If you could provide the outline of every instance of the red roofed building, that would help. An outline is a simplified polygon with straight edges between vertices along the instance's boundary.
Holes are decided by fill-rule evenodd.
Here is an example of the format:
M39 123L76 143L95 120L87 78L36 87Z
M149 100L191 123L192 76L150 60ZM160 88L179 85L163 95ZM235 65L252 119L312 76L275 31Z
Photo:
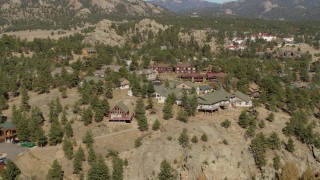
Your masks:
M224 79L227 75L226 73L222 72L208 72L206 75L208 81L211 82L216 82L223 81Z
M170 64L160 63L162 64L158 64L152 65L151 64L150 69L155 70L159 73L172 73L173 71L173 69Z
M176 73L190 73L188 74L192 73L196 73L196 68L192 65L188 63L179 63L178 65L177 63L176 69Z
M182 73L184 74L180 74L179 77L182 80L196 82L204 82L205 76L207 75L203 74L191 73L190 74L188 73Z

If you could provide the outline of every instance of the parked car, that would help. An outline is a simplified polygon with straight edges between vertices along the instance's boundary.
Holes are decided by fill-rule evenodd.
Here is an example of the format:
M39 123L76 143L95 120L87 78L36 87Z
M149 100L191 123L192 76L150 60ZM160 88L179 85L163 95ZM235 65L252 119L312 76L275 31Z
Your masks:
M21 142L20 145L22 147L32 148L32 147L36 146L35 143L31 142Z

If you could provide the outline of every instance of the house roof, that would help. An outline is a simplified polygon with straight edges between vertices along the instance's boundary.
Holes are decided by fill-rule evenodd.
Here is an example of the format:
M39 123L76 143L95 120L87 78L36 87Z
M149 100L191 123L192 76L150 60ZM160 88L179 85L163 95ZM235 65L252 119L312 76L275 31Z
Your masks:
M183 83L192 88L196 88L197 86L197 85L190 81L186 81Z
M155 92L159 94L164 97L168 97L169 94L173 93L177 96L179 93L180 91L181 93L181 89L178 88L174 89L167 88L163 85L159 85L161 86L154 86Z
M247 95L246 95L243 93L239 91L235 91L237 92L234 92L234 95L240 99L246 102L250 102L251 100L251 98Z
M122 102L118 102L116 106L118 106L123 112L128 113L129 112L129 108L121 101Z
M85 79L84 80L88 82L91 81L95 82L96 83L103 80L104 79L99 77L93 76L87 76L83 78Z
M202 91L208 90L212 90L214 88L212 86L206 85L202 85L198 87L200 88L199 89Z
M181 68L185 68L192 67L194 66L188 63L179 63L179 65L178 63L176 67Z
M129 80L125 79L126 78L122 78L120 79L121 85L129 85L130 84Z
M215 104L219 102L229 100L231 98L235 97L234 95L223 90L218 90L220 91L216 91L212 93L203 95L203 96L198 97L198 102L199 104L203 104L210 105Z
M0 123L0 128L12 130L16 129L16 127L14 126L15 125L10 122L6 122L1 124Z
M162 63L158 64L155 64L151 67L156 67L167 68L171 68L171 65L169 64Z
M68 72L66 73L72 74L74 70L71 66L66 66L64 67L58 67L54 69L51 73L52 77L53 76L57 74L61 74L63 69L64 69Z

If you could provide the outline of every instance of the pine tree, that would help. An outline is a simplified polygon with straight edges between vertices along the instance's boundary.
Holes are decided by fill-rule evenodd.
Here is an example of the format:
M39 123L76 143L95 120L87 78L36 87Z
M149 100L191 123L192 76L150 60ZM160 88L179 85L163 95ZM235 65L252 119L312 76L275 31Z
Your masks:
M113 92L112 83L109 81L108 81L105 88L105 94L108 99L112 99L113 97Z
M208 137L206 133L203 133L202 137L201 135L201 139L203 142L207 142L208 141Z
M57 97L55 101L55 103L56 109L58 114L62 112L63 110L63 108L60 101L59 97Z
M183 129L182 133L181 133L179 138L178 140L180 145L184 148L188 147L189 145L189 138L187 129Z
M273 166L275 170L279 170L281 166L280 160L280 156L278 155L276 155L273 160Z
M286 150L292 153L293 152L295 151L295 146L292 138L291 137L288 139L288 143L286 145Z
M192 139L190 140L194 143L197 143L198 141L198 137L194 135Z
M156 131L160 129L161 125L158 119L156 119L152 126L152 130Z
M73 130L70 122L67 122L64 128L64 131L67 138L69 138L73 137Z
M152 97L155 92L155 91L152 81L149 81L147 87L148 97Z
M95 162L97 157L96 158L96 154L93 147L91 146L90 145L88 152L88 163L91 165Z
M165 102L165 104L163 110L163 117L166 121L167 120L173 117L172 106L171 102L170 101L166 99Z
M158 175L158 179L161 180L175 180L177 177L176 171L172 168L168 161L164 160L161 163L160 169L160 173Z
M281 147L281 142L279 138L277 133L275 132L273 132L270 136L267 141L268 141L268 147L273 150L278 149L278 151Z
M67 117L67 113L65 109L62 111L61 121L60 119L60 121L62 125L65 125L68 121Z
M88 108L83 110L82 118L82 122L83 121L85 126L86 126L92 123L93 115L92 109L89 107Z
M47 138L42 128L39 130L38 129L38 133L37 137L38 135L37 139L38 137L37 141L37 145L41 147L45 146L48 142Z
M52 145L56 145L62 142L63 137L63 133L62 128L58 120L54 120L51 124L51 126L49 132L49 144Z
M17 133L17 137L18 137L20 141L28 141L30 138L29 123L29 119L27 119L25 113L23 116L21 113L19 116L21 115L21 117L19 117L19 119L16 124Z
M33 108L32 107L31 115L31 119L36 119L38 125L43 125L43 124L45 120L43 114L39 108L37 107Z
M82 148L80 147L77 151L74 158L73 165L73 173L75 174L79 174L82 170L82 163L85 158L84 153Z
M64 171L63 171L61 166L56 159L53 163L51 169L50 168L46 177L47 180L63 180L64 175Z
M92 146L94 142L94 140L92 136L92 132L91 131L87 131L85 135L83 136L82 141L84 143L88 146L86 147L92 147Z
M113 168L112 179L115 180L122 180L123 178L123 172L124 174L123 165L123 160L118 157L119 156L114 156L112 160Z
M111 179L108 167L105 162L103 158L101 157L96 159L98 159L98 161L93 163L88 172L88 180L101 180L101 179L105 180L109 180Z
M146 117L144 116L143 116L139 118L138 121L138 126L140 127L138 127L140 131L147 131L148 129L148 122Z
M148 99L148 103L146 107L146 109L150 110L151 108L151 111L154 107L153 102L153 100L150 96Z
M147 119L145 115L145 109L143 100L141 99L142 98L138 99L135 109L135 113L138 123L138 124L140 131L147 131L148 129L148 123Z
M185 123L189 122L188 121L188 116L187 112L183 109L180 109L178 113L176 118L178 118L176 119Z
M22 86L20 90L21 96L21 105L20 109L24 112L28 112L30 110L30 106L28 101L29 99L28 93L25 87L26 86Z
M148 88L146 84L143 84L141 88L141 96L142 98L146 98L148 94L148 89L146 88Z
M2 178L2 179L7 180L15 180L21 173L21 171L15 163L9 159L6 162L6 169L3 170L2 174L0 174Z
M64 140L63 145L63 150L66 158L70 160L73 158L73 147L72 143L68 140Z
M273 122L275 118L274 115L274 113L270 113L266 119L267 120L270 122Z

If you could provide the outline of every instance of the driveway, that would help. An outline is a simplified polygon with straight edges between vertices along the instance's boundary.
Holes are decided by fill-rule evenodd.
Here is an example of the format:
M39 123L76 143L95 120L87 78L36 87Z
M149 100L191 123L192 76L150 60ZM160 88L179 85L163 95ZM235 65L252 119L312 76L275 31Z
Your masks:
M7 154L6 158L13 160L15 160L18 156L19 154L24 152L28 150L28 148L24 148L17 145L19 144L4 143L0 143L0 153L3 153Z

